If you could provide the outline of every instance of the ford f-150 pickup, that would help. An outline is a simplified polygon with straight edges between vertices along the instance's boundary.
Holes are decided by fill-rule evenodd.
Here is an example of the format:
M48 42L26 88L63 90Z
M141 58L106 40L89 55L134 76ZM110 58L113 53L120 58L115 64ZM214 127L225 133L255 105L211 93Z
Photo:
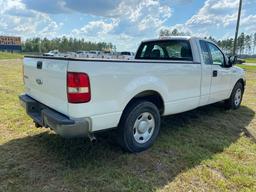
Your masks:
M161 116L176 114L217 102L223 101L227 109L238 109L241 103L246 83L244 70L234 65L235 57L227 58L218 46L212 42L204 39L193 37L169 37L155 40L143 41L138 49L134 60L111 60L29 56L24 57L23 76L24 74L25 93L19 96L22 105L37 127L43 127L50 128L63 137L68 138L88 136L92 138L95 132L108 129L115 128L118 141L123 149L130 152L138 152L148 149L156 139L160 129Z

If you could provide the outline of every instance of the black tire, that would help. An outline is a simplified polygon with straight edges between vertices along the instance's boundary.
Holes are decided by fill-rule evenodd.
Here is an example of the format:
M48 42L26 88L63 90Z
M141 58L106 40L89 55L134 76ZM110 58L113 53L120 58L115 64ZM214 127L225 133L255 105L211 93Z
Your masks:
M137 100L132 103L125 109L118 127L118 141L121 146L125 151L133 153L140 152L141 152L151 147L156 139L158 135L160 128L160 124L161 120L159 111L157 107L152 103L147 101L141 100ZM148 114L152 115L151 119L148 121L154 121L154 130L152 127L152 134L150 138L147 139L150 139L144 142L146 143L138 143L135 138L134 133L135 135L136 129L133 127L135 126L135 122L140 121L142 121L138 118L142 118L142 114ZM148 130L149 131L150 127Z
M244 87L242 83L241 82L237 82L232 91L231 95L229 99L225 100L225 108L228 109L234 109L234 110L239 108L241 104L243 96L244 91ZM236 93L240 90L241 92L241 97L240 102L237 102L236 99Z

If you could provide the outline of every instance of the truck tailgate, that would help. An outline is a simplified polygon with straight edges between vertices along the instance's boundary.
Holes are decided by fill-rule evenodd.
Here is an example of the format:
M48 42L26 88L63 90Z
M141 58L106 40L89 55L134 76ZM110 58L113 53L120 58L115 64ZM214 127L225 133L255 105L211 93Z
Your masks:
M25 90L26 94L38 101L49 107L54 109L64 114L68 114L68 106L66 88L66 77L68 65L68 61L64 60L45 59L37 58L30 58L26 57L24 60L24 76Z

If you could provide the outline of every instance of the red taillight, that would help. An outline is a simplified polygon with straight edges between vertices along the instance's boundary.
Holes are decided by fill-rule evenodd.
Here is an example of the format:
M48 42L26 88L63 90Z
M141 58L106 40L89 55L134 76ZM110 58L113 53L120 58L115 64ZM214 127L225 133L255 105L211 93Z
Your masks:
M68 102L71 103L85 103L90 101L91 100L90 85L90 81L88 75L84 73L68 72L67 75L67 92Z

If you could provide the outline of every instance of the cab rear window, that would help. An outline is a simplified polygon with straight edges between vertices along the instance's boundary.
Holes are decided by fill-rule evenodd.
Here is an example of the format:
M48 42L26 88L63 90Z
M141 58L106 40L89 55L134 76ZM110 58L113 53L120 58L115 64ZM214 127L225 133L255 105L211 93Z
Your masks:
M136 59L141 59L160 60L185 60L192 61L193 59L191 48L189 41L185 40L158 40L160 41L155 41L145 42L141 44L136 55Z

